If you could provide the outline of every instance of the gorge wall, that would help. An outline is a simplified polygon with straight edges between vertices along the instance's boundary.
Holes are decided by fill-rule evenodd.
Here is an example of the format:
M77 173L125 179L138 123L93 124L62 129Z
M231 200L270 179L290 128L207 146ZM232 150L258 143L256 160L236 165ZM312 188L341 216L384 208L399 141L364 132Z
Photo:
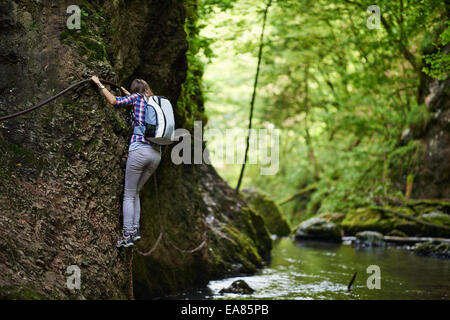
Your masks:
M87 84L36 111L0 123L0 298L35 298L126 299L130 297L129 268L130 250L117 251L115 244L121 229L121 214L124 174L130 130L128 109L109 106L94 86ZM96 75L126 86L136 77L146 79L157 94L167 96L174 106L178 126L189 127L194 117L202 118L201 92L186 89L186 79L189 72L186 55L189 48L185 27L185 19L195 19L195 1L156 0L72 1L24 1L0 1L0 116L30 107L77 81ZM140 250L146 251L155 243L162 226L168 239L179 248L188 249L195 247L206 235L207 245L192 255L174 249L167 241L162 241L151 256L144 257L134 252L132 261L134 297L149 298L175 293L194 286L205 285L210 279L230 274L254 272L270 255L271 239L261 216L246 205L209 165L175 165L170 161L170 148L164 152L161 164L156 173L159 191L157 200L153 179L148 182L141 195L142 210ZM81 30L67 30L66 23L69 16L66 9L76 3L81 9ZM66 268L75 264L81 269L81 290L68 290ZM161 215L157 209L156 200L161 206Z

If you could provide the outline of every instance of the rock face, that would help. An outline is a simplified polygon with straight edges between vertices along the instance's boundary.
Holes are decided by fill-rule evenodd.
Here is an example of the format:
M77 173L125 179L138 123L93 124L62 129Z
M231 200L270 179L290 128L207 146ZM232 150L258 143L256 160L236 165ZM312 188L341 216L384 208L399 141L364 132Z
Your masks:
M130 251L117 251L115 245L121 226L121 211L124 175L130 130L128 110L108 106L95 87L86 85L29 114L0 123L0 298L50 298L125 299L129 297L129 268ZM175 102L186 98L182 90L187 70L186 51L188 47L184 26L186 15L185 5L196 2L165 0L146 2L135 0L99 1L20 1L1 1L0 6L0 70L0 115L10 114L40 102L71 84L95 74L126 86L136 77L146 79L157 94L167 96L174 104L177 124L183 127L190 116L203 108L193 104L181 107ZM206 237L207 245L195 254L184 254L163 240L152 256L144 257L134 254L133 264L134 294L136 298L160 296L198 285L204 285L209 279L236 272L251 272L262 266L270 251L271 242L262 218L245 204L208 165L173 165L168 148L157 171L159 201L162 214L157 211L153 180L149 181L141 195L141 250L146 251L154 242L163 226L167 237L179 248L190 249ZM66 29L67 7L77 3L82 10L80 31ZM66 285L66 270L71 264L80 267L81 290L69 290Z
M450 79L439 80L428 77L425 73L420 73L420 83L417 100L422 109L421 121L407 129L403 132L400 144L414 147L414 151L405 162L410 164L392 171L393 180L400 189L405 190L409 175L411 179L409 187L412 187L412 198L421 199L450 199L450 164L449 160L450 154ZM437 52L433 39L424 51L425 55ZM450 43L439 49L444 54L450 54ZM447 7L447 16L449 12Z
M417 174L414 180L413 196L416 198L429 198L436 199L441 198L450 199L450 160L450 125L450 79L442 81L427 79L425 89L420 98L421 102L425 104L429 111L431 116L427 128L418 136L421 147L421 154ZM450 45L447 45L442 52L450 53Z
M224 288L219 291L220 294L226 293L245 294L252 294L255 290L250 287L244 280L235 280L228 288Z
M278 207L275 202L266 195L258 191L254 188L246 188L242 190L242 194L247 203L264 218L265 223L269 229L270 233L279 236L288 236L290 233L290 228L286 220L283 218L279 208Z
M305 239L306 240L315 240L335 242L342 242L340 228L335 224L318 217L316 217L305 221L300 224L295 233L295 238L299 240Z

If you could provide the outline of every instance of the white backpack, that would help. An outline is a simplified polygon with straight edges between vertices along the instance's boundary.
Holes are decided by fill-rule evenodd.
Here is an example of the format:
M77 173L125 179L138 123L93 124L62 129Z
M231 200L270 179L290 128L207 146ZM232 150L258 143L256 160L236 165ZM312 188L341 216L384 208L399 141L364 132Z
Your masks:
M146 103L144 111L144 118L145 126L135 126L133 132L134 134L143 135L148 140L159 145L168 145L174 142L175 120L172 106L169 100L163 96L148 96L150 97L143 96Z

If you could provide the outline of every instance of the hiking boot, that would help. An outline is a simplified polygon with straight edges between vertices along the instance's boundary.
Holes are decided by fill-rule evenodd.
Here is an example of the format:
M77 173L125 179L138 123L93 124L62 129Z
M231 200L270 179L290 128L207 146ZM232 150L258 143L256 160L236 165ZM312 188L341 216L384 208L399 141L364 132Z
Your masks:
M141 239L141 238L140 234L139 229L135 229L135 230L131 236L132 236L133 243L134 242L135 242Z
M126 234L124 231L122 236L118 241L116 247L118 248L122 247L126 248L130 247L134 245L132 237L132 234Z

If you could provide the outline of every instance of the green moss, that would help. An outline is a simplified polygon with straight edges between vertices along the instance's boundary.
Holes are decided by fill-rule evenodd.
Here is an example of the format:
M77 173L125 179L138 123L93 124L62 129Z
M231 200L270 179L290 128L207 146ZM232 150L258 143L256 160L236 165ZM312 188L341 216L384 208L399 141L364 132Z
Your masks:
M330 212L327 212L320 214L318 217L323 219L328 222L339 223L344 219L345 215L341 213Z
M428 213L425 213L427 214L421 216L421 219L425 221L444 226L449 226L450 228L450 215L437 211L432 211Z
M419 141L415 140L411 140L407 145L396 148L388 157L389 169L389 174L393 180L400 180L400 177L405 176L412 175L416 172L418 164L420 163L420 157L423 151L422 145Z
M411 109L408 115L407 122L413 133L415 137L421 136L425 131L429 123L431 118L429 110L425 105L414 105Z
M404 237L408 237L408 235L404 232L403 232L395 229L391 231L386 234L387 236Z
M106 59L106 51L105 46L100 38L96 37L82 36L79 42L82 54L88 54L90 61L99 60L105 61Z
M68 45L73 45L78 48L80 55L87 57L89 61L107 61L107 55L106 46L103 39L97 35L106 33L108 26L108 20L103 11L100 7L87 1L82 1L79 6L85 14L82 16L81 23L81 30L71 29L65 29L61 32L59 37L61 41Z
M71 36L72 33L76 33L72 30L68 29L64 29L60 34L59 39L62 41L66 39L70 36Z
M450 202L448 202L440 200L409 200L408 203L409 204L414 207L417 211L424 213L435 211L442 211L442 212L450 214Z
M450 244L446 243L434 243L430 241L430 242L421 243L414 248L414 252L418 254L419 255L428 256L432 256L444 258L450 258Z
M224 261L232 262L233 260L243 265L236 271L247 273L254 272L259 267L263 266L263 258L253 240L248 236L231 225L224 228L230 240L223 244L218 244L220 257L215 258L220 260L225 263L225 267L227 268L226 272L229 273L234 270L231 269L233 268Z
M39 293L38 294L36 290L29 288L25 287L21 287L3 286L5 287L0 287L0 299L3 300L37 300L48 299L48 297L46 297Z
M197 24L198 17L197 10L197 1L185 1L186 15L186 20L184 26L187 37L189 47L186 53L188 68L185 81L182 85L181 93L177 103L177 123L191 132L193 129L193 125L196 120L202 121L204 126L207 124L207 118L204 112L203 89L202 78L204 71L204 65L197 56L201 49L206 50L208 47L208 41L199 35L199 28Z
M391 233L394 230L410 236L447 236L450 232L446 229L442 229L422 224L412 220L368 208L360 208L345 213L345 217L340 224L347 235L354 234L360 231L370 230L380 232L386 235ZM426 214L418 213L417 207L414 211L408 207L386 207L386 208L415 218L423 221L427 221L439 225L450 226L450 217L444 213L436 214Z
M227 236L224 240L213 236L208 236L208 250L202 250L192 255L181 253L168 246L164 240L152 255L147 258L134 253L133 262L134 296L140 299L161 296L176 292L183 288L202 285L206 285L209 279L223 276L232 273L248 273L255 272L257 268L262 266L263 262L257 247L255 239L232 224L224 224L223 231ZM245 223L252 224L255 234L260 226L256 218L251 216L251 211L244 213ZM144 237L138 245L142 252L153 245L155 240Z
M254 189L243 189L241 195L245 198L248 203L257 213L263 217L265 224L271 233L280 236L288 236L291 230L289 226L285 219L282 217L281 212L276 203L266 195L261 192Z
M67 33L64 39L66 39L66 43L74 44L79 50L80 56L87 56L90 61L95 61L99 60L102 61L106 61L107 53L106 55L106 50L105 46L100 38L95 36L86 36L80 35L76 33ZM70 35L70 38L67 37Z
M266 260L270 254L270 251L272 246L272 242L270 237L270 233L265 224L263 217L250 208L242 208L242 217L244 221L244 227L247 231L247 234L252 238L260 256Z
M29 168L33 168L37 170L41 170L48 167L48 163L42 156L38 156L33 152L13 143L10 143L6 141L2 141L0 144L0 148L2 163L8 164L8 166L1 166L2 170L6 170L7 173L10 170L14 171L14 168L19 168L23 166Z
M377 211L366 208L360 208L346 213L344 218L341 223L341 227L343 228L346 235L351 234L355 234L358 232L368 230L376 231L380 232L384 234L396 228L396 219L394 218L384 216L383 214Z

